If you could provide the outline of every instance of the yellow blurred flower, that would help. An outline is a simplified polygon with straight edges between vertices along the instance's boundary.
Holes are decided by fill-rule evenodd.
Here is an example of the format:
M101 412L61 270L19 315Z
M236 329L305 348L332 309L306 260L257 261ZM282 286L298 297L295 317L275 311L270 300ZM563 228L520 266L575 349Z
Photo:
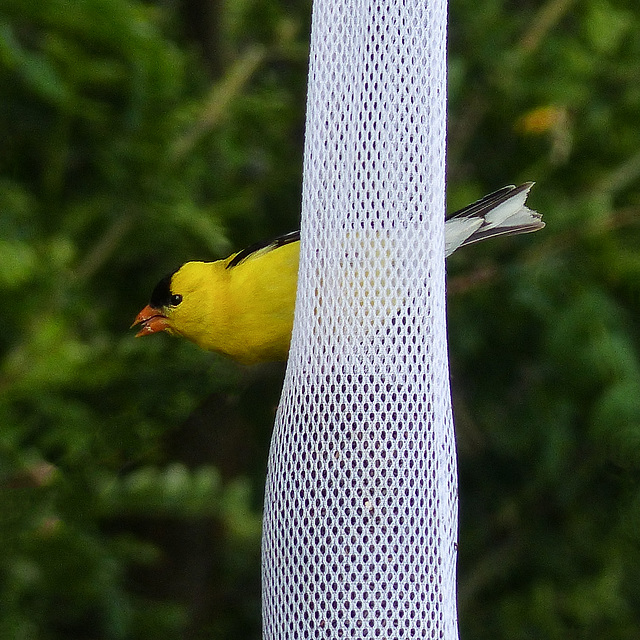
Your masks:
M527 112L516 121L515 130L523 135L533 136L547 134L551 138L550 161L555 164L560 164L567 161L571 150L571 126L569 113L567 107L562 105L546 105L538 107Z

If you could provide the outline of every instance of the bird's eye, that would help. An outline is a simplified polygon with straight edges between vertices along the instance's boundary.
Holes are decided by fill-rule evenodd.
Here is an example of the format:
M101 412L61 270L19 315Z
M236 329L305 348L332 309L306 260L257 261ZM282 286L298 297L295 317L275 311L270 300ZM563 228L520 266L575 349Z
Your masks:
M182 301L183 297L179 294L172 294L171 297L170 302L171 306L175 306L179 305Z

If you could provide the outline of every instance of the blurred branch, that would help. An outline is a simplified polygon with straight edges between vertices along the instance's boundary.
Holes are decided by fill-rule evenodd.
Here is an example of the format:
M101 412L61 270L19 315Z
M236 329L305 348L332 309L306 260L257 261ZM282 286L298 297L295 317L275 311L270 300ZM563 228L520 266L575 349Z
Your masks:
M621 165L610 172L602 179L597 184L594 191L598 193L607 193L612 195L627 187L631 183L640 177L640 151L621 164Z
M607 221L606 229L609 231L633 225L640 225L640 208L637 206L630 206L612 212Z
M452 360L451 364L452 378L454 385L452 392L454 419L456 436L459 455L468 459L480 457L486 448L486 435L482 430L475 419L473 412L461 388L456 388L456 363Z
M109 228L79 264L75 271L75 275L78 280L88 280L93 276L117 249L121 241L131 228L133 224L133 216L127 212L115 219Z
M249 80L266 58L266 48L261 45L254 45L247 50L230 68L225 77L213 87L205 103L200 116L189 130L175 142L171 151L171 156L174 161L178 161L188 153L206 133L212 129L220 120L229 103L239 95Z
M489 108L489 103L480 87L476 86L469 94L465 106L457 110L464 117L455 119L454 126L449 127L448 131L447 170L447 181L456 181L461 173L461 160L465 155L466 148L480 125Z
M521 543L514 541L507 541L506 543L491 550L475 564L473 569L460 577L458 588L458 606L461 617L468 613L471 604L478 600L478 594L497 580L507 575L520 560L522 549Z
M217 77L221 74L225 57L225 40L223 35L224 27L224 4L222 0L183 0L176 5L184 17L188 37L198 42L204 57L213 77Z
M497 277L499 270L495 264L488 264L480 267L469 273L462 275L449 278L447 285L447 291L449 295L463 294L468 291L475 288L479 285L492 281Z
M529 55L535 51L549 31L556 25L573 4L574 0L550 0L538 13L528 29L523 36L518 46L521 53L525 55Z
M11 489L39 488L49 486L54 480L58 472L57 467L46 461L42 460L38 460L18 471L3 482L0 486L0 490Z
M496 281L503 274L500 266L493 261L479 266L472 271L458 276L454 276L447 279L447 296L462 295L482 285ZM548 253L556 250L559 246L563 247L569 244L575 243L575 232L562 234L557 232L552 238L545 238L519 253L518 262L533 264L543 260Z

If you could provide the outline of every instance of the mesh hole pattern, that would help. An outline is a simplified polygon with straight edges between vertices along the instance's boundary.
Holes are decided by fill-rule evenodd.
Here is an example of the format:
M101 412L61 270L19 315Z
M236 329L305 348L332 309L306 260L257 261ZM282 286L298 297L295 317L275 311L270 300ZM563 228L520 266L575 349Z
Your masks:
M457 523L457 482L446 345L444 265L445 42L446 10L445 0L315 0L313 10L302 212L300 274L291 351L269 457L263 536L263 631L265 640L356 638L363 639L457 638L455 579Z

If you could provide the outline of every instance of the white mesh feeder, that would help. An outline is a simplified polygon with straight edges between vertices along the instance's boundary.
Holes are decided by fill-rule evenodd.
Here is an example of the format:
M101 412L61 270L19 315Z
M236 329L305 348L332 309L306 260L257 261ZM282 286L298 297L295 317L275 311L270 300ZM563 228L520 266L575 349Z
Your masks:
M457 523L457 479L446 342L444 266L444 183L446 68L445 50L446 2L439 0L314 0L304 173L299 284L291 351L269 459L263 534L263 627L265 640L321 638L457 638L455 578Z

